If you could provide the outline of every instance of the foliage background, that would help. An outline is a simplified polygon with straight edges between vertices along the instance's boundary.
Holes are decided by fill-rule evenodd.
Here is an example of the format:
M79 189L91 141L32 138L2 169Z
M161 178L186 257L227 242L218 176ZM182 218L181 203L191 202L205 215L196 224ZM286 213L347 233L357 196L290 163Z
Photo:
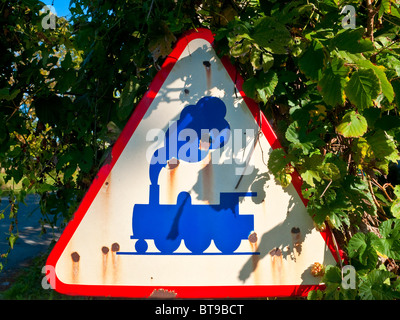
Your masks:
M349 263L357 269L357 289L345 290L342 286L341 263L336 266L327 266L322 280L327 286L326 291L310 292L309 299L396 299L400 297L399 263L400 259L400 179L397 164L399 160L400 122L398 111L400 104L400 6L398 0L299 0L289 1L267 0L197 0L193 1L175 0L140 1L136 0L71 0L70 5L71 18L56 18L56 29L44 29L41 24L46 14L41 11L44 4L36 0L0 0L0 163L4 170L3 179L20 185L18 192L12 189L8 192L11 223L8 238L11 250L18 236L18 205L30 191L40 194L41 222L53 225L68 222L130 115L177 39L185 31L199 27L210 28L216 35L216 47L220 55L228 55L246 80L244 84L245 93L256 100L271 122L284 148L273 151L267 165L284 187L291 183L291 174L295 168L303 178L303 195L308 201L308 211L318 228L331 228ZM343 29L340 10L348 3L356 8L356 29Z

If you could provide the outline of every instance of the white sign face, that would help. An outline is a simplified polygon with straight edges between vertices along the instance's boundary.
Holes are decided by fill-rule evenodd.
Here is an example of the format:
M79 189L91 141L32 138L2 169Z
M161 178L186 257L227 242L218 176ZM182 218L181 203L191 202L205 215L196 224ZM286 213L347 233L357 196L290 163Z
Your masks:
M310 271L313 263L336 264L330 247L325 241L330 234L317 232L298 192L300 185L283 188L268 171L267 165L269 153L280 144L267 121L253 101L244 96L241 87L243 81L226 59L220 60L212 47L213 37L210 31L202 29L188 34L180 40L156 77L113 148L111 160L102 167L80 206L73 220L69 224L49 257L47 265L55 267L56 280L55 290L69 294L142 297L157 296L196 297L245 297L303 295L317 287L320 279L312 276Z

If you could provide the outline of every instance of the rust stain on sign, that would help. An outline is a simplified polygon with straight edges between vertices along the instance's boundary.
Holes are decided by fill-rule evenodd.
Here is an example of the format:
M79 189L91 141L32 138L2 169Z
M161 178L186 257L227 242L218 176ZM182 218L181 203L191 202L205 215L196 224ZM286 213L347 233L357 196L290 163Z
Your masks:
M105 182L104 183L102 190L101 198L102 216L103 222L101 231L105 238L106 237L107 237L109 230L109 226L111 222L110 219L110 213L113 211L112 200L113 185L112 178L112 172L110 172Z
M107 178L104 184L104 191L106 195L109 195L110 193L111 186L111 182L112 174L110 173Z
M77 252L73 252L71 255L72 263L72 281L73 283L77 283L79 280L79 266L80 256Z
M106 246L101 247L102 259L102 279L103 283L110 283L108 282L116 283L118 280L120 272L119 263L119 257L117 253L120 249L120 245L116 242L111 245L111 249ZM111 252L111 263L109 258L110 254L110 250Z
M167 194L167 200L169 204L172 204L176 202L177 192L176 188L177 184L176 177L179 166L179 160L175 158L173 158L167 162L167 179L168 179L167 183L168 187Z
M116 283L117 283L120 272L119 267L119 255L117 255L117 253L120 249L120 246L117 242L113 243L111 247L112 254L112 258L113 276L113 282Z
M104 284L106 282L107 266L108 260L108 256L109 248L105 246L103 246L101 250L102 252L102 279Z
M271 258L271 262L273 278L276 279L276 280L278 284L283 283L284 278L283 271L283 267L282 252L280 248L273 248L269 253Z
M265 216L267 213L266 203L265 199L263 199L261 204L262 206L262 212Z
M208 61L203 61L203 64L205 68L206 72L207 89L208 90L210 90L211 86L211 76L212 78L211 63Z
M301 240L302 236L301 233L300 228L296 227L293 227L291 230L292 241L293 243L294 254L297 252L298 255L300 255L302 250Z
M211 153L209 152L207 156L203 161L204 166L201 172L202 172L202 187L203 199L205 203L212 203L213 201L213 187L214 183L213 174L213 168L211 160Z
M255 254L251 256L252 258L252 264L254 276L254 280L255 284L260 284L261 282L261 268L258 267L259 265L260 256ZM248 239L253 252L257 252L258 250L258 238L256 232L253 231L249 236Z

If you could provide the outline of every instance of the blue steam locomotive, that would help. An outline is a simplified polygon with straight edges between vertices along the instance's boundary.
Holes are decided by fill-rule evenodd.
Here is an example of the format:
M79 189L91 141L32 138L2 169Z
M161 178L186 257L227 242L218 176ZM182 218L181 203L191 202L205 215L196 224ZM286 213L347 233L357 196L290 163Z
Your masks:
M148 245L145 239L153 239L158 250L163 254L172 254L179 246L183 238L186 248L193 254L202 254L209 246L212 239L219 250L224 254L232 254L239 246L242 240L247 238L254 229L254 215L239 215L239 197L248 196L257 196L254 192L242 193L220 193L220 205L210 205L192 204L190 194L182 191L178 196L176 204L159 204L159 185L151 185L149 204L138 204L134 206L132 222L133 235L130 239L137 239L135 246L137 253L142 254L146 253Z
M135 204L133 210L132 226L133 232L131 239L136 239L135 249L138 254L146 254L148 247L146 239L152 239L161 254L171 254L180 246L182 238L187 248L194 254L202 254L209 246L212 239L220 251L224 254L232 254L238 247L243 239L247 239L249 235L254 229L254 215L239 215L239 197L248 196L256 196L256 193L220 193L220 205L202 205L192 204L190 193L184 192L179 193L176 205L159 203L159 190L158 179L160 172L165 166L168 160L181 153L172 154L170 146L175 145L178 151L186 141L178 140L179 133L186 129L190 129L197 134L197 139L190 140L194 148L188 148L196 151L192 156L181 159L190 163L200 161L208 154L209 150L203 151L200 147L200 139L202 131L206 129L210 134L210 150L223 147L230 137L229 124L225 118L227 109L223 101L215 97L207 96L200 99L196 105L189 105L183 109L175 126L170 126L166 133L163 147L156 150L150 163L149 174L151 183L148 204ZM160 161L159 154L165 154L165 161ZM217 132L216 136L212 135Z

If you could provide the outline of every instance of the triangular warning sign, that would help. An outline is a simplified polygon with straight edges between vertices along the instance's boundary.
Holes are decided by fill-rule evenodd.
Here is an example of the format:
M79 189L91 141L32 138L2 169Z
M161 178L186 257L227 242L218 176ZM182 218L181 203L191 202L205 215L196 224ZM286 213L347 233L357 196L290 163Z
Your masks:
M317 288L320 279L313 276L310 271L313 263L335 264L335 254L328 232L317 232L307 212L300 190L301 183L298 175L294 174L293 184L286 188L279 185L266 166L270 152L280 146L276 136L255 102L245 96L242 90L243 80L226 58L220 60L213 49L213 34L207 29L198 29L183 36L158 73L112 149L111 160L102 167L80 205L73 219L68 225L48 258L47 265L48 278L59 292L69 294L138 297L160 296L193 297L247 297L305 295L311 289Z

